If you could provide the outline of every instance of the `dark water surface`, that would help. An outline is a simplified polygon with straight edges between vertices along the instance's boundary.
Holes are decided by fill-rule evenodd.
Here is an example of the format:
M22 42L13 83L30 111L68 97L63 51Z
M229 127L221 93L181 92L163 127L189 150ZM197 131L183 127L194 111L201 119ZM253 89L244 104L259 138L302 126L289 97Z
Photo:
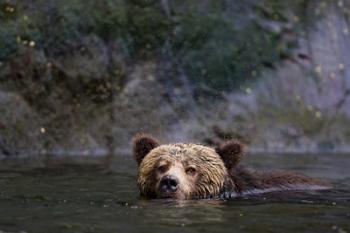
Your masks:
M132 160L126 156L119 157L114 160L110 170L101 170L85 167L75 167L71 166L58 169L39 169L23 172L14 171L10 169L0 172L0 233L7 232L49 233L62 232L211 232L332 232L342 233L350 232L350 155L285 155L281 156L251 155L246 163L260 169L288 169L329 180L334 185L334 189L329 190L305 192L278 192L258 196L228 200L195 200L181 201L159 200L140 200L136 184L136 168Z

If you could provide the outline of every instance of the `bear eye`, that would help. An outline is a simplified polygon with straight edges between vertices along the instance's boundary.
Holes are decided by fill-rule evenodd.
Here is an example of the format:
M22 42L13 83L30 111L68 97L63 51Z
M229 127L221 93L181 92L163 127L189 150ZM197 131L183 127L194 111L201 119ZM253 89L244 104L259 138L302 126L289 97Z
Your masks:
M160 165L157 169L157 170L159 173L163 173L167 171L168 167L166 164L162 164L164 165Z
M196 174L196 169L193 167L189 167L187 168L186 168L185 172L187 173L185 174L191 175L192 175L192 176Z

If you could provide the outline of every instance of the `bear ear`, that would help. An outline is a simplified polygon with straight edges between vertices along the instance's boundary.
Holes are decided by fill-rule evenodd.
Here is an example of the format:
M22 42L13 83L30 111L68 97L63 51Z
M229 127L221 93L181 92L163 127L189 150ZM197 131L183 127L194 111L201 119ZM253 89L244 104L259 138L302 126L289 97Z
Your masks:
M153 149L159 146L159 145L158 141L151 136L146 134L138 134L134 136L132 144L133 144L133 153L134 157L137 162L137 163L139 166L145 156Z
M216 148L216 152L219 154L223 161L225 165L229 170L237 166L238 164L241 160L246 151L246 146L242 143L238 141L234 140L227 142Z

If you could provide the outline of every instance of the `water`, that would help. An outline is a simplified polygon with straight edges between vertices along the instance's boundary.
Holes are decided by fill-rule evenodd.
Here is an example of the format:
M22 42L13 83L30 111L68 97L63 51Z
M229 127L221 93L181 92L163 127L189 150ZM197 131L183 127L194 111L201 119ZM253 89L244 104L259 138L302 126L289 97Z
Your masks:
M0 172L0 232L56 233L61 232L168 232L298 232L330 232L341 233L350 232L350 174L349 170L350 160L350 155L316 155L278 156L254 155L246 159L250 165L262 169L290 169L307 174L327 179L334 185L334 189L321 191L295 192L281 192L230 200L192 200L182 201L160 200L140 200L136 184L136 167L133 161L127 156L122 156L115 159L110 170L97 169L84 166L78 167L72 166L55 169L38 169L22 172L10 170Z

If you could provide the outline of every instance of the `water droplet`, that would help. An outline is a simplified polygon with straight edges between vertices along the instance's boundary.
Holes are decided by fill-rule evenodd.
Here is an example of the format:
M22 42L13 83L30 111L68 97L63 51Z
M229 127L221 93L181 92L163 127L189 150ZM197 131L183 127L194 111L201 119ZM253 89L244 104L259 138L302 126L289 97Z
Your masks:
M336 78L336 75L333 71L331 74L330 72L329 78L333 80Z
M293 21L296 23L300 21L300 18L299 17L295 15L293 18Z
M248 95L250 95L252 93L252 89L250 88L246 88L246 90L245 90Z
M148 75L147 78L147 80L152 82L155 81L155 77L152 75Z
M318 110L315 114L316 118L321 118L322 117L322 113L319 111Z
M339 0L341 1L338 1L338 5L339 7L343 7L344 5L343 1Z
M14 7L10 6L6 6L5 11L12 13L15 11Z
M322 67L323 66L319 65L315 67L315 72L319 74L323 73L322 72Z

